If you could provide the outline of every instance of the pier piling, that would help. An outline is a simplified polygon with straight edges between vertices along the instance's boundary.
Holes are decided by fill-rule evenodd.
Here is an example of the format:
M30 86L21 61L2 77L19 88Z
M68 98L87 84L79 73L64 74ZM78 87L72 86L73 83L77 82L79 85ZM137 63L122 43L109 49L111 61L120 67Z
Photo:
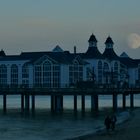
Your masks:
M77 112L77 95L74 95L74 111Z
M3 97L3 112L6 113L7 109L7 100L6 96L8 95L4 94Z
M82 95L81 98L81 102L82 110L84 113L85 109L85 95Z
M21 112L24 112L24 94L21 94Z
M36 111L35 110L35 96L36 95L32 94L32 112Z
M134 106L134 95L131 91L130 96L130 107L133 108Z
M123 107L123 109L126 109L126 94L124 92L122 95Z
M113 110L116 111L117 109L117 94L115 93L113 93Z
M29 111L30 109L30 98L29 94L25 94L25 111Z

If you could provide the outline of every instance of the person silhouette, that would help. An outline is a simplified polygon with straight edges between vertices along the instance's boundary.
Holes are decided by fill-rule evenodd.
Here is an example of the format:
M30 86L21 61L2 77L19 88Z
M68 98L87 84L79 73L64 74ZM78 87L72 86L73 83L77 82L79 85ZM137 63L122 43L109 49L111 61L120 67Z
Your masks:
M117 120L117 119L115 115L112 115L110 119L111 119L110 123L112 131L116 130L115 129L115 127Z
M111 119L109 115L105 118L105 119L104 123L106 127L106 130L109 131L111 122Z

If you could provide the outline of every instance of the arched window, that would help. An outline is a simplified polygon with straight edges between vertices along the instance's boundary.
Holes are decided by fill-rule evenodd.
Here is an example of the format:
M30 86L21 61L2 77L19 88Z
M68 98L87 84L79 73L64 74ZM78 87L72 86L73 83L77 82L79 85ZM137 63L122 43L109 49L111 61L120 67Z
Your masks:
M104 71L109 71L109 65L106 63L104 63L104 69L103 67Z
M13 86L17 86L18 84L18 66L15 64L14 63L11 67L11 85Z
M40 65L35 65L34 68L34 83L36 87L41 87L42 85L42 66Z
M52 78L52 66L50 62L48 61L46 61L43 65L43 86L46 87L51 88Z
M103 70L105 81L104 79L105 83L109 83L110 82L110 78L109 65L106 63L104 63Z
M79 64L80 63L76 60L75 60L72 65L69 66L69 83L70 85L74 84L79 81L82 81L83 79L83 65Z
M118 63L116 61L114 64L114 81L117 82L118 80Z
M102 69L102 62L100 60L98 63L98 82L101 83L102 83L102 72L103 74Z
M0 65L0 86L3 86L7 84L7 69L6 65L2 64L4 65Z
M28 85L29 83L29 72L28 65L26 64L24 64L22 68L22 84L24 85Z
M43 85L44 87L53 88L51 87L56 88L60 87L60 66L58 64L54 64L49 61L45 61L47 62L43 63Z

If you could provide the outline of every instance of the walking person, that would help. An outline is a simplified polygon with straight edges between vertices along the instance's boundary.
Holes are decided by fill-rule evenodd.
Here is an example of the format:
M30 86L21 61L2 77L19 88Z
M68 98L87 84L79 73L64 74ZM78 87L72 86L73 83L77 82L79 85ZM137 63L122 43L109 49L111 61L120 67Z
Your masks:
M110 127L110 125L111 121L110 116L107 116L105 119L104 123L106 127L106 130L109 131Z
M115 115L112 115L111 118L111 123L110 121L112 131L116 130L115 129L115 127L117 120L117 119Z

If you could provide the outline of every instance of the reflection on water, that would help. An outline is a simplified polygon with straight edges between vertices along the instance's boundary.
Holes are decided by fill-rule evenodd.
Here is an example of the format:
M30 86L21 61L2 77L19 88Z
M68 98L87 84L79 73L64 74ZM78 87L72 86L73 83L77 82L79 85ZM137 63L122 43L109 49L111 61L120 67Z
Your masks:
M64 97L64 112L62 113L54 113L52 114L49 109L50 107L50 98L48 97L42 97L38 96L36 99L36 111L34 115L30 114L21 114L20 109L20 97L18 96L8 96L8 107L7 114L3 116L2 110L0 110L0 139L5 140L13 139L14 140L20 140L24 139L29 140L56 140L56 139L60 140L86 134L95 131L103 126L103 121L105 113L103 112L110 112L110 108L106 108L112 106L112 98L111 96L105 97L107 96L100 96L99 99L100 112L98 114L94 112L92 114L90 111L90 98L88 95L86 98L86 111L84 115L80 110L81 108L81 99L79 95L78 100L78 110L77 114L74 113L72 109L73 109L73 97L69 96L70 97ZM137 95L135 98L135 104L136 106L140 106L140 96ZM122 99L120 95L118 98L118 105L122 107ZM129 95L127 98L127 106L129 106ZM2 109L2 98L0 98L0 106ZM105 111L102 109L105 108Z

